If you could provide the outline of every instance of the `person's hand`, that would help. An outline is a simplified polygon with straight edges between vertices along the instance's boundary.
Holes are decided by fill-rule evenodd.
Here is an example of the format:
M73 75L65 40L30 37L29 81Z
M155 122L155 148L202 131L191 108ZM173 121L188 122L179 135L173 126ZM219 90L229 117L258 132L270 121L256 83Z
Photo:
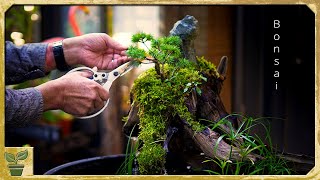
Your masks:
M81 64L92 68L95 66L99 69L106 69L110 70L115 68L129 60L126 55L125 50L127 50L127 47L122 45L111 38L111 37L104 33L92 33L81 36L69 38L63 40L63 46L64 54L67 64L72 65Z
M108 92L99 84L92 80L87 78L93 74L86 72L74 72L65 75L55 80L50 81L36 87L41 92L43 96L44 106L44 111L48 110L59 109L76 116L85 116L91 114L98 111L104 106L104 102L108 99Z

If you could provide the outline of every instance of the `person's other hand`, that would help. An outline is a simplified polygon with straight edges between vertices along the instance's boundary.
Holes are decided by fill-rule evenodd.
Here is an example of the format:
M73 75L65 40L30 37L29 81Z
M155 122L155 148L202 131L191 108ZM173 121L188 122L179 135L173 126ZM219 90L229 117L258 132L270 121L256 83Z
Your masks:
M127 48L111 38L111 37L104 33L92 33L88 34L63 40L63 46L64 54L66 61L69 65L74 65L79 64L84 65L89 67L93 67L95 66L99 69L106 69L110 70L115 68L129 60L125 52Z
M44 106L44 111L49 110L56 109L60 109L64 111L73 115L79 116L83 116L91 114L98 111L104 106L104 102L108 99L108 92L99 84L92 80L87 78L93 74L86 72L74 72L65 75L55 80L53 80L36 87L38 89L39 89L43 96Z

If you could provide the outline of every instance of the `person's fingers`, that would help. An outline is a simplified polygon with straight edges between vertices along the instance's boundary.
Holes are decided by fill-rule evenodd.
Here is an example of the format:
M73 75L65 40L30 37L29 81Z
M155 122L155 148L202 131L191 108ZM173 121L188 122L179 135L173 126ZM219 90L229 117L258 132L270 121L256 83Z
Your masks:
M109 95L107 91L102 87L104 86L102 86L98 88L98 92L99 96L100 97L102 101L106 101L109 97Z
M100 111L98 110L102 109L105 104L105 101L104 101L100 98L94 102L94 105L95 111Z
M96 66L91 69L95 72L99 71L98 70L98 68Z
M127 56L126 49L124 50L120 50L114 49L113 52L114 55Z
M123 56L127 56L127 50L124 50L119 53L119 54Z
M120 51L127 50L128 48L127 46L123 45L120 43L116 41L106 34L103 37L106 43L107 47L112 48L112 49Z
M109 63L107 68L110 69L114 69L123 64L124 63L126 62L122 59L115 59L117 60L113 60L113 61Z
M92 75L93 75L91 71L83 70L85 71L81 71L71 72L74 74L79 75L83 77L90 78L88 77L92 77Z
M98 111L97 108L94 107L95 105L92 107L91 107L89 111L88 112L88 113L81 115L84 116L91 115Z
M127 56L122 56L120 59L126 62L132 60L132 59Z
M125 62L129 61L130 60L131 60L128 56L124 55L115 54L113 58L114 58L114 60L118 61L119 60Z

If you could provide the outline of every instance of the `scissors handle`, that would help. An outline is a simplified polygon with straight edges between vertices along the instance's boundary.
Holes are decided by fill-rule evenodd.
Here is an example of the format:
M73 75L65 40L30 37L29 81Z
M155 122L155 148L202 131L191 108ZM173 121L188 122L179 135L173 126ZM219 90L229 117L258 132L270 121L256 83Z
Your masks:
M98 115L104 111L108 105L109 103L109 98L106 102L105 100L105 105L97 112L93 114L86 116L76 116L76 118L81 119L87 119L92 118ZM108 76L108 80L103 84L103 88L107 90L109 92L111 86L113 81L117 78L113 76L115 75L112 75L110 73L111 77L110 81ZM69 71L67 74L70 73L78 71L82 71L85 70L89 71L93 73L94 76L95 72L93 69L92 69L88 67L77 67L79 68L75 68Z
M120 75L118 71L113 71L108 74L108 79L103 86L103 88L109 92L112 84Z
M107 80L102 84L100 82L100 86L101 84L105 90L109 92L113 82L119 77L123 74L129 70L128 67L129 63L125 63L114 70L107 74L105 74L105 78L103 78ZM103 111L104 111L107 106L108 106L109 100L109 98L105 103L104 107L97 112L91 115L81 117L77 117L77 118L82 119L86 119L94 117L98 115ZM87 70L93 73L94 76L97 72L96 72L92 69L88 67L77 67L79 68L72 69L72 70L67 73L69 73L77 71ZM103 73L102 75L104 75Z
M120 75L118 72L119 71L113 71L108 74L108 80L104 83L103 88L109 92L112 85L113 81L117 79ZM77 117L80 119L86 119L94 117L98 115L104 111L108 105L109 103L110 98L109 97L104 106L104 107L97 112L91 115L86 116L82 117Z
M67 73L67 74L78 71L87 70L93 73L94 73L93 69L88 67L79 67L75 68L71 70L68 72Z
M91 115L78 117L76 118L80 119L87 119L92 118L98 115L104 111L108 105L109 103L109 98L105 103L105 105L97 112Z

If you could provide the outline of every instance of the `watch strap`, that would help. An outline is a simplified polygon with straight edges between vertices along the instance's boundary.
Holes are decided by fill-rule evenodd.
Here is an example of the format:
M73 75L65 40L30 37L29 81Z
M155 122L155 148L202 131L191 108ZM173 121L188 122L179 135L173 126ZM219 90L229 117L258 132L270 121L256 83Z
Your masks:
M56 68L61 71L66 71L70 70L70 66L66 63L63 50L63 42L62 40L60 41L54 42L53 45L53 52L56 65Z

